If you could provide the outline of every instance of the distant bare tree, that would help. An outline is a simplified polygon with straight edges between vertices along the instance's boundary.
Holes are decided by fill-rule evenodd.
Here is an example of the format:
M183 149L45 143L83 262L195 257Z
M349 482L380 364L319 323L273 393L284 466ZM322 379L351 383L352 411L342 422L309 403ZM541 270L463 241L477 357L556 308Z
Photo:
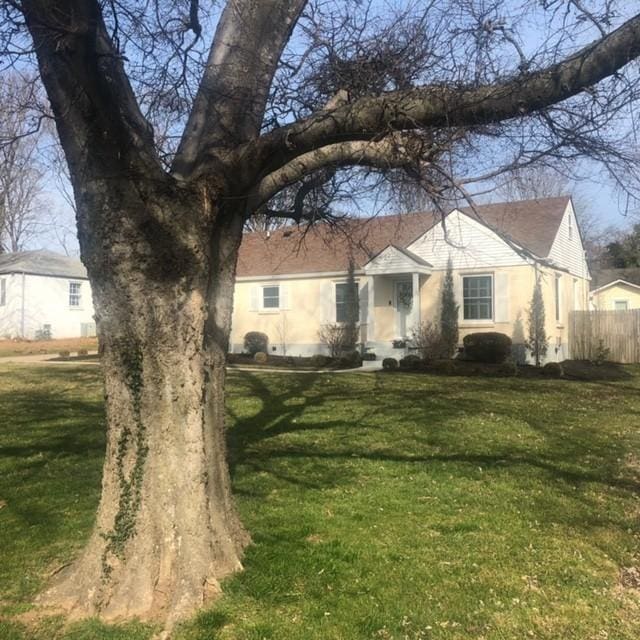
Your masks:
M25 79L18 75L12 75L0 87L0 251L18 252L41 231L42 225L40 210L42 203L44 170L38 157L38 146L41 135L30 132L33 123L30 117L30 105L32 101L34 88L33 80Z

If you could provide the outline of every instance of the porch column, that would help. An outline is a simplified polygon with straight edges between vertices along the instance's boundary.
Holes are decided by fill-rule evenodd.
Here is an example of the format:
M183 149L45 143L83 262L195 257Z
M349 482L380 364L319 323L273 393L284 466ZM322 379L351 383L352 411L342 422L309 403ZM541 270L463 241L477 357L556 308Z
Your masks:
M410 317L410 325L409 330L417 329L420 323L420 274L414 272L412 275L412 305Z
M372 343L374 340L374 325L375 293L374 284L375 276L368 276L367 279L367 342Z

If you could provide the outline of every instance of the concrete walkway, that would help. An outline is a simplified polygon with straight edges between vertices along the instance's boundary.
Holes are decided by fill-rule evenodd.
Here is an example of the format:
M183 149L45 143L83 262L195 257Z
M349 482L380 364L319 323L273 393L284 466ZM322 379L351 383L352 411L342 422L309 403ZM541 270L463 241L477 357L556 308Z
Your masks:
M228 367L229 370L276 373L318 373L322 374L333 373L368 373L382 370L381 361L363 361L362 367L350 369L331 370L327 369L323 370L307 370L280 368L253 367L244 365L233 365ZM98 360L91 361L79 360L74 359L68 360L59 360L59 354L32 354L30 355L24 355L6 356L0 357L0 365L5 364L61 365L91 365L93 366L101 364ZM90 351L88 355L96 355L97 351Z
M94 365L99 364L99 361L86 361L73 359L69 360L55 360L61 357L55 353L50 353L46 354L14 355L0 357L0 364L8 363L9 364L53 364L55 365L86 364ZM97 351L89 351L87 355L97 355Z

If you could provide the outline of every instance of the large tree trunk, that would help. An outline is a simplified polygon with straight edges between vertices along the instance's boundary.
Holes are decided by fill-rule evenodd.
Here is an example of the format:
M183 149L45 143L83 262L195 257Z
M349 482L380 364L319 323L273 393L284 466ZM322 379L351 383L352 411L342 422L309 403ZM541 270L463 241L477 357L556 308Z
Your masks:
M88 544L77 561L58 576L55 583L41 597L41 601L78 617L97 615L106 620L136 617L173 623L219 592L219 579L241 568L240 558L249 539L236 514L231 495L224 434L225 361L230 327L236 257L241 236L242 216L218 210L210 197L192 190L186 193L142 193L140 188L110 186L77 195L81 206L81 244L92 282L104 372L107 421L107 445L102 491L95 528ZM116 242L100 243L107 225L117 236Z

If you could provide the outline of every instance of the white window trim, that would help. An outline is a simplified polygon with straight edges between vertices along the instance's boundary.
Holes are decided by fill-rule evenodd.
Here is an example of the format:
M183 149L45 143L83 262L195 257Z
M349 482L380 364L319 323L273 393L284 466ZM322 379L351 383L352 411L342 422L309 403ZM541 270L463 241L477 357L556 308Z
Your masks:
M495 326L495 302L496 298L495 285L495 274L491 272L474 273L460 273L460 290L461 300L459 304L459 325L480 326ZM491 277L491 318L479 319L466 319L464 316L464 279L471 277Z
M267 283L259 285L259 303L258 308L260 313L267 314L276 314L280 312L282 307L282 298L281 287L279 283ZM270 288L278 288L278 307L264 307L264 290Z
M78 310L83 311L83 299L84 297L82 287L82 281L73 280L68 281L67 296L67 302L69 310L78 311ZM78 299L78 305L73 305L70 303L71 295L71 284L77 284L79 288Z

